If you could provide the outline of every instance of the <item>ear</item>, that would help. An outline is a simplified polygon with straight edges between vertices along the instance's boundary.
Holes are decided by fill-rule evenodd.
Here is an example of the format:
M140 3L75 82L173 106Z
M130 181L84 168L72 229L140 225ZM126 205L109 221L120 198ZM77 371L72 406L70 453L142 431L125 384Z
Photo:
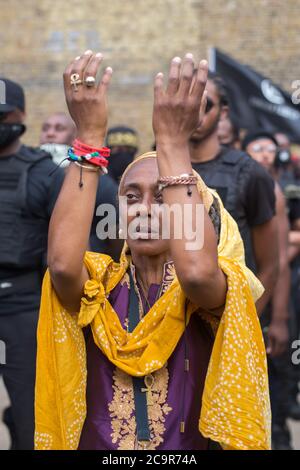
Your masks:
M229 109L228 105L223 105L221 108L220 116L220 120L223 120L228 118L229 110Z

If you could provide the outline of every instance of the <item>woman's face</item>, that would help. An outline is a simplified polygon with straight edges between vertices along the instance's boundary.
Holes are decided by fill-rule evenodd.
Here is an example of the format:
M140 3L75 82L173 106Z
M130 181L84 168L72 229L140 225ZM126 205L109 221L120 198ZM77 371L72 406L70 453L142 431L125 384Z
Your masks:
M120 187L120 213L124 226L127 230L126 239L131 252L137 255L152 256L156 256L168 251L169 245L168 239L163 239L162 234L162 219L161 206L163 202L161 192L159 192L157 182L159 175L156 158L147 158L136 163L133 167L129 169Z

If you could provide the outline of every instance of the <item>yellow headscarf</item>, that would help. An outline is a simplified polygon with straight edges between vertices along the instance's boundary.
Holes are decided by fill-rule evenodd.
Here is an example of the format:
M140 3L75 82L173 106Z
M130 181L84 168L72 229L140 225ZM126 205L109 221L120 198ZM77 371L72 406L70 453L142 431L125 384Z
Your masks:
M85 285L80 312L73 317L63 308L52 286L49 271L44 276L38 331L38 344L35 413L36 422L35 449L77 449L86 413L86 352L82 327L90 325L95 343L115 366L133 376L143 376L162 368L173 352L184 330L184 307L186 298L176 277L165 293L156 302L131 334L124 330L116 313L108 300L109 292L123 279L129 264L129 260L124 249L119 263L115 263L109 256L96 253L87 252L84 261L90 276ZM210 208L214 195L219 201L221 216L221 232L218 247L219 265L227 277L228 288L224 312L221 319L214 317L210 312L200 311L201 316L210 323L216 335L205 382L199 426L201 434L220 443L224 449L270 449L270 409L265 348L254 302L261 296L263 289L260 283L245 266L243 245L235 222L224 208L217 194L208 189L199 176L198 188L201 192L206 210ZM189 301L187 313L189 318L198 308ZM155 157L155 152L140 157L144 158Z

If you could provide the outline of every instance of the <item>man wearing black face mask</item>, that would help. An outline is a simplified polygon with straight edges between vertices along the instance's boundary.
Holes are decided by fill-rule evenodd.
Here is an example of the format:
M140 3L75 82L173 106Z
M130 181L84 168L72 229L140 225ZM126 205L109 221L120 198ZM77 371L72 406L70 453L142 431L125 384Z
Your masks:
M111 150L110 162L108 170L111 177L119 184L120 179L123 173L126 168L132 161L137 152L138 148L138 141L137 134L135 130L131 128L123 126L117 126L119 127L114 127L108 130L106 144Z
M19 138L25 131L25 101L23 89L17 84L7 79L0 79L1 90L0 103L0 340L4 342L6 349L6 363L0 368L11 403L11 419L14 429L13 449L32 449L34 428L34 391L35 377L36 333L42 278L45 268L45 259L49 219L63 180L63 170L59 168L52 176L48 176L57 167L49 155L43 151L22 145Z

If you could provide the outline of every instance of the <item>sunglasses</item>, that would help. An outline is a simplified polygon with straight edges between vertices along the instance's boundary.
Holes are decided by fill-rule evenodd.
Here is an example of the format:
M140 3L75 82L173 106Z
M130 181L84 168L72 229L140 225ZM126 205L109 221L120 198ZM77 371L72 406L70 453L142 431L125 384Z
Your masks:
M206 114L214 107L215 103L208 97L207 96L207 101L205 110L205 114Z
M266 152L271 153L275 153L277 149L277 148L274 144L266 145L265 146L258 143L252 146L252 151L255 153Z

